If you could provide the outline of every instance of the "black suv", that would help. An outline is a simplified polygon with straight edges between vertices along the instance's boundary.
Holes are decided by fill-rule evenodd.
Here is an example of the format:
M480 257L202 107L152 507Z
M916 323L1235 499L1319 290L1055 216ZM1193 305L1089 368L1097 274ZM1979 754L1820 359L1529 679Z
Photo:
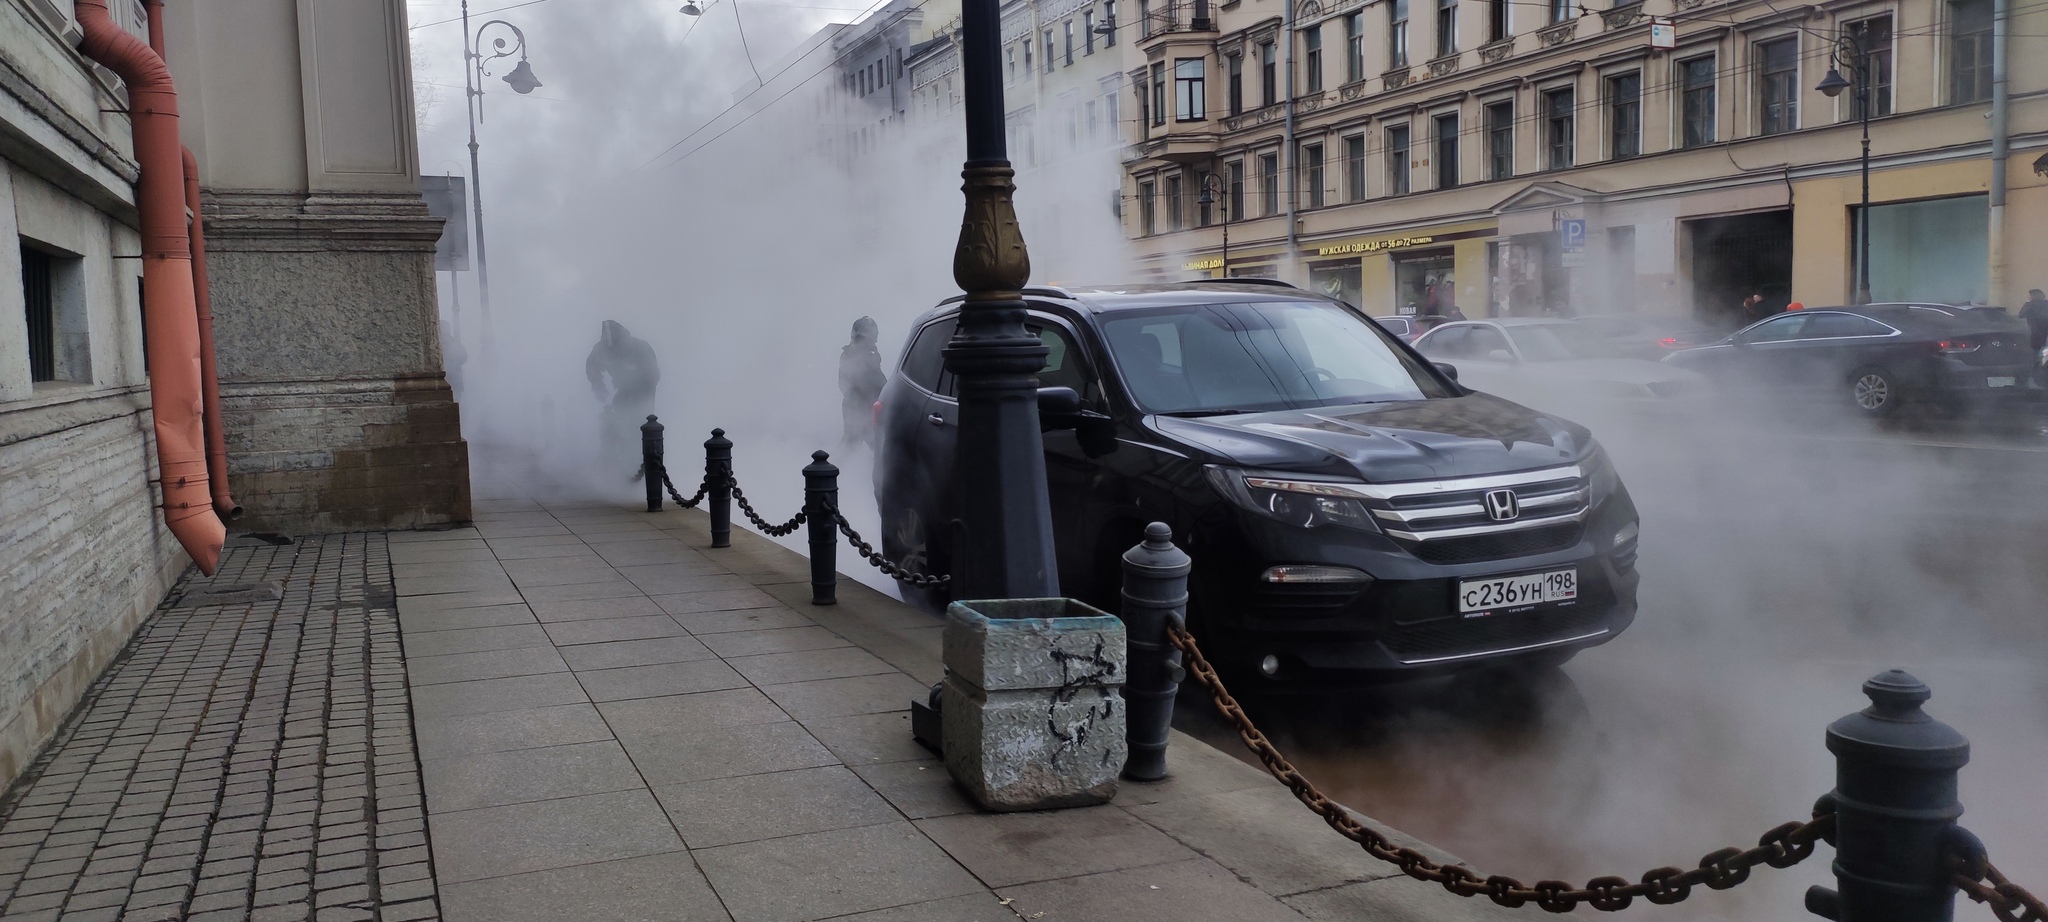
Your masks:
M1059 576L1064 593L1115 612L1119 596L1119 555L1139 540L1144 523L1164 520L1195 561L1189 617L1210 658L1284 681L1324 672L1420 675L1476 664L1553 664L1616 636L1635 617L1638 512L1602 449L1581 426L1458 386L1450 366L1435 366L1350 306L1293 287L1240 280L1083 290L1028 288L1029 325L1050 349L1040 393ZM920 318L880 403L881 433L875 482L887 557L919 571L949 572L958 404L941 355L959 320L957 297ZM934 608L944 600L914 593L913 601Z

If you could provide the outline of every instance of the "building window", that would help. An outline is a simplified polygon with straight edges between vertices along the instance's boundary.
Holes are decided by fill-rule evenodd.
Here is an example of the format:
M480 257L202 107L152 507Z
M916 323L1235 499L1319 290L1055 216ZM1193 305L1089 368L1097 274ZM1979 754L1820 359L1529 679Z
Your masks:
M1367 195L1366 162L1366 144L1364 135L1352 135L1344 139L1346 177L1348 202L1363 202Z
M1064 62L1067 67L1073 64L1075 49L1075 24L1073 19L1069 18L1063 21L1063 38Z
M1611 156L1615 159L1628 159L1639 155L1641 151L1641 82L1639 73L1634 72L1609 77L1606 82L1608 102Z
M1486 107L1488 164L1487 179L1492 180L1510 179L1514 174L1514 106L1510 100L1490 104Z
M1245 213L1246 190L1245 181L1245 170L1243 160L1229 162L1226 167L1227 180L1226 209L1223 217L1226 223L1235 217L1241 219Z
M1436 41L1436 55L1441 58L1456 54L1458 50L1456 27L1457 0L1438 0L1436 23L1437 30Z
M1176 174L1166 177L1166 204L1168 228L1173 231L1178 231L1184 228L1183 178Z
M1304 30L1304 43L1305 51L1307 92L1311 94L1320 93L1323 88L1323 64L1321 26L1317 25Z
M1007 74L1007 82L1014 84L1017 79L1017 69L1016 48L1013 46L1006 50Z
M1846 28L1857 56L1851 79L1868 87L1865 94L1850 93L1850 119L1863 118L1864 97L1869 101L1871 117L1890 115L1893 110L1893 90L1892 17L1888 15L1850 23Z
M1259 157L1261 192L1263 214L1270 215L1280 212L1278 188L1278 154L1264 154Z
M1053 30L1045 30L1044 35L1044 55L1043 60L1045 73L1052 73L1055 66L1055 34Z
M1325 161L1323 144L1318 143L1302 145L1302 158L1306 182L1307 208L1320 208L1325 206Z
M1799 61L1798 40L1795 35L1756 44L1755 52L1760 74L1759 90L1760 134L1769 135L1792 131L1798 127L1797 102L1800 89L1798 82Z
M1156 127L1164 126L1167 120L1166 77L1164 62L1154 62L1150 67L1151 83L1151 124Z
M1571 87L1544 92L1543 96L1545 109L1545 137L1548 155L1548 169L1561 169L1573 166L1574 159L1575 93Z
M1138 13L1140 19L1141 39L1149 39L1153 33L1153 29L1150 0L1139 0Z
M56 308L53 287L53 258L24 244L20 246L22 285L25 302L31 382L56 381Z
M1488 42L1495 42L1504 40L1510 36L1510 4L1513 0L1488 0Z
M1716 139L1716 59L1712 54L1680 62L1678 67L1680 71L1682 132L1681 145L1688 148L1713 143Z
M1096 26L1093 8L1083 11L1083 55L1091 55L1095 52Z
M1243 63L1241 54L1232 54L1226 57L1227 67L1227 92L1229 113L1234 116L1243 113Z
M1277 103L1277 68L1274 42L1266 41L1258 45L1261 70L1261 106L1271 106Z
M1105 30L1103 43L1105 47L1113 47L1116 43L1117 16L1116 11L1116 0L1106 0L1103 4Z
M1089 99L1084 104L1087 137L1092 142L1099 139L1099 114L1098 101L1094 99Z
M1986 100L1991 94L1992 35L1993 15L1991 0L1952 0L1948 5L1950 36L1950 104L1961 104Z
M1365 78L1363 12L1353 12L1345 17L1346 49L1346 83L1356 82Z
M1576 14L1576 9L1573 0L1547 0L1548 19L1551 24L1560 24L1573 18Z
M1390 195L1403 195L1410 193L1410 131L1407 125L1398 125L1387 128L1388 189Z
M1459 116L1453 113L1435 117L1434 124L1436 189L1453 189L1459 184Z
M1174 77L1177 120L1182 122L1199 121L1205 119L1205 59L1190 59L1176 59Z
M1024 73L1028 76L1031 72L1034 66L1033 59L1033 44L1028 38L1020 43L1023 49L1023 59Z
M1151 180L1139 183L1139 209L1142 235L1150 236L1157 233L1156 200L1156 186Z
M1388 5L1389 25L1389 67L1396 68L1408 66L1408 0L1390 0Z

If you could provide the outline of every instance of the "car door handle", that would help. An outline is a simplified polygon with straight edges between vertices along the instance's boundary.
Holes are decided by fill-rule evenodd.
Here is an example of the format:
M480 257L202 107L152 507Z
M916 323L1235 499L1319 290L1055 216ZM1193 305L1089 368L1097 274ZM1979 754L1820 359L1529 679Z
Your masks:
M938 413L928 414L927 420L934 425L943 425L945 421L944 417Z

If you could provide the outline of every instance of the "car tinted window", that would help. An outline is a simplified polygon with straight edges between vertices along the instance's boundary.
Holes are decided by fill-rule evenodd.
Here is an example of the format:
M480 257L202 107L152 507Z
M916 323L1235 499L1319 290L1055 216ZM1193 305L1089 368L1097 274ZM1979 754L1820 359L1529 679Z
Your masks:
M1374 318L1374 321L1387 330L1397 335L1407 335L1410 331L1410 323L1406 319L1398 318Z
M1043 342L1049 350L1045 365L1038 374L1041 387L1070 387L1086 400L1092 400L1095 395L1094 381L1086 362L1067 331L1057 325L1041 322L1027 322L1027 328Z
M1490 326L1481 325L1472 327L1466 347L1466 357L1474 359L1492 359L1495 351L1512 353L1508 340L1498 329Z
M1864 336L1881 336L1889 333L1890 329L1871 319L1847 313L1823 313L1809 316L1799 335L1805 339Z
M929 391L937 392L943 370L942 351L952 337L957 321L957 317L948 317L922 327L910 348L906 351L900 370L908 380Z
M1460 325L1437 329L1417 340L1416 348L1425 355L1435 358L1461 358L1469 354L1468 349L1472 327Z
M1806 315L1789 315L1772 318L1751 328L1741 336L1742 341L1752 343L1781 341L1797 338L1809 319Z
M1388 342L1386 334L1339 306L1322 301L1273 301L1244 304L1190 306L1111 317L1102 323L1103 332L1131 395L1142 408L1158 413L1253 411L1451 395L1434 377Z

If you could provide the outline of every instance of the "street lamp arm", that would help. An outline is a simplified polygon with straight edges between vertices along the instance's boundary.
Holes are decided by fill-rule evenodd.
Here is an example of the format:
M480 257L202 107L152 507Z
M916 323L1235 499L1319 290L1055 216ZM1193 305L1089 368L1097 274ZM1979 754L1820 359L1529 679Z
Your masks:
M487 69L491 61L516 55L524 61L526 42L522 31L515 25L503 20L490 20L477 28L474 46L477 50L472 52L479 74L485 76L491 75ZM514 44L507 50L505 38L494 39L492 46L495 52L487 57L482 52L484 32L494 25L502 26L513 32Z

